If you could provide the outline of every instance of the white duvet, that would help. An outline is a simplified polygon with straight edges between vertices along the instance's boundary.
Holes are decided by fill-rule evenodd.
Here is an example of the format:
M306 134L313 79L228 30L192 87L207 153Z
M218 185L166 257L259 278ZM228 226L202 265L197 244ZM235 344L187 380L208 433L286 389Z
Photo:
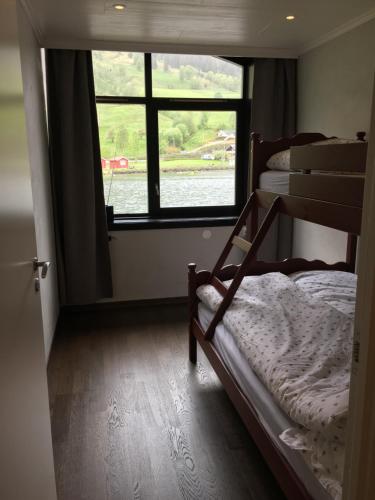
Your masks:
M340 498L345 436L345 425L347 417L356 283L356 275L337 271L329 272L316 271L296 274L288 277L279 273L271 273L257 277L245 277L232 303L224 315L223 322L232 334L238 346L249 362L253 370L268 388L283 409L298 425L294 428L284 432L280 438L290 446L303 452L318 478L334 498ZM222 299L216 290L209 284L198 288L197 295L211 310L216 311Z

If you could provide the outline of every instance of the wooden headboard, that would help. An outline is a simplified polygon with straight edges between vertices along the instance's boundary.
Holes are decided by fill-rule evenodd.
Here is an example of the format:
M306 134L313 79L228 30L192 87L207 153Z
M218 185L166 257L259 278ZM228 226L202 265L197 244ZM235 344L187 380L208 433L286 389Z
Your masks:
M251 155L250 192L255 191L255 189L259 188L259 177L261 173L267 170L266 164L269 158L274 154L280 151L288 149L292 146L300 146L334 137L328 137L320 133L300 133L290 138L283 138L273 141L267 141L261 140L260 134L253 132L251 135ZM357 132L356 136L358 140L364 141L366 133L364 132Z
M318 141L327 139L327 137L320 133L301 133L289 138L283 138L273 141L267 141L261 140L261 135L255 132L251 133L251 163L250 186L250 192L252 192L259 188L259 177L261 173L267 170L266 163L271 156L280 151L288 149L292 146L296 146L303 145Z

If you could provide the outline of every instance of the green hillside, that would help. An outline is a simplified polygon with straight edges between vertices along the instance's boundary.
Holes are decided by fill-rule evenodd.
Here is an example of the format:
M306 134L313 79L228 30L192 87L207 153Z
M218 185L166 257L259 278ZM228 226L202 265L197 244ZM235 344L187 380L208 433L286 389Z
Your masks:
M241 85L241 74L236 66L213 57L159 55L153 56L152 67L153 95L160 97L240 97L239 92ZM215 162L224 149L218 137L219 130L235 131L235 113L229 111L221 112L193 111L159 111L159 143L161 156L169 156L187 154L192 158L199 159L204 152L210 152L216 155ZM123 155L131 160L144 160L146 156L146 142L145 109L143 105L118 104L97 104L102 158L109 158ZM95 86L97 95L115 95L138 97L144 96L144 70L143 55L133 53L93 52ZM188 61L192 64L181 64ZM212 142L219 143L211 146Z

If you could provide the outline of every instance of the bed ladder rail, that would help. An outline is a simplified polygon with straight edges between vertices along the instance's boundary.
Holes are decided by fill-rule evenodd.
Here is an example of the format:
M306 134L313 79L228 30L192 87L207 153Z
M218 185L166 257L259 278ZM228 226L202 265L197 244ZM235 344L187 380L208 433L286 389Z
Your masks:
M209 282L222 295L223 299L208 328L205 334L205 339L208 340L212 339L217 325L221 320L226 310L230 304L244 277L247 273L250 265L256 258L257 252L276 216L277 215L282 198L278 196L275 198L266 215L252 243L238 236L244 225L253 207L257 205L256 194L253 192L241 214L231 235L210 276ZM217 276L217 275L222 268L229 253L234 245L239 247L246 252L246 254L234 277L230 286L226 287Z
M250 242L239 236L247 221L249 215L252 209L257 203L255 191L253 192L249 198L239 217L233 230L220 256L211 273L210 278L208 283L215 287L216 290L224 297L228 290L228 289L217 276L218 273L223 266L233 246L234 245L247 252L251 245Z
M211 278L217 274L223 266L231 250L233 245L233 241L237 241L240 239L244 241L250 245L251 243L239 237L239 235L246 223L248 218L251 211L257 204L256 194L254 191L250 196L238 219L234 228L219 258L213 269L211 274Z

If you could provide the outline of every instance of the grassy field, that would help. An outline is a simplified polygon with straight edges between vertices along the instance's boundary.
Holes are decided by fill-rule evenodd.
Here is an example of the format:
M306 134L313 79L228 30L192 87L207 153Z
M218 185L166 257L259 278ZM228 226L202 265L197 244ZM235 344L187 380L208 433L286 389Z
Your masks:
M161 155L193 150L216 140L218 131L222 129L235 130L235 112L171 111L159 111L159 143ZM118 156L124 156L130 159L146 159L146 147L145 108L141 105L117 105L97 104L101 150L102 157L107 158ZM236 78L232 75L210 71L196 70L189 65L178 69L169 66L160 60L153 64L153 95L160 97L239 97L238 91L232 89L240 88L240 78ZM93 52L96 95L113 95L144 96L143 58L141 54L114 53L110 52L103 53Z
M168 152L168 147L175 148L175 152L190 151L217 139L217 134L220 129L235 130L235 113L229 111L217 112L159 111L159 138L161 153ZM101 150L102 156L106 158L122 155L129 158L146 159L146 149L145 108L141 105L131 105L97 104ZM174 145L169 143L168 132L172 131L181 126L187 128L185 135L181 133L181 140ZM202 115L208 117L202 129Z

